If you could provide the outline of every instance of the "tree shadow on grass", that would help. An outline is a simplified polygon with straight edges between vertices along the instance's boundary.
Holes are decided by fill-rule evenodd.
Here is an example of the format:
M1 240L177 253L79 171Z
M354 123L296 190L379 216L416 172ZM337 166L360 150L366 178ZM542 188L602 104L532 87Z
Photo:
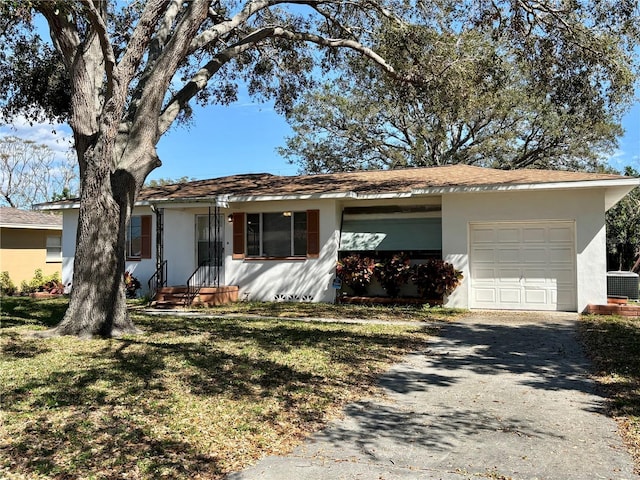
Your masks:
M611 408L612 415L619 415L640 417L640 324L637 320L611 317L595 317L583 317L580 323L580 337L588 352L589 357L594 364L597 376L607 378L604 388L612 399Z
M55 478L84 477L99 470L114 478L129 472L140 472L138 476L154 479L161 470L174 478L193 478L197 472L205 478L217 478L225 468L212 450L200 450L190 438L170 428L177 406L187 394L196 402L238 402L245 406L256 400L279 405L278 409L295 428L305 430L326 422L326 407L345 401L350 390L370 388L378 371L370 366L395 359L403 350L424 347L424 338L386 332L365 333L356 326L317 326L296 322L218 321L191 319L144 322L149 334L121 339L80 341L69 339L33 340L16 335L6 357L9 364L34 367L26 376L2 387L2 407L13 420L8 427L9 438L1 442L0 475L3 466L27 475L37 474ZM328 356L331 366L351 369L348 379L317 369L308 358L296 361L298 353L310 349ZM253 416L255 422L277 425L284 419L270 407ZM246 420L244 411L237 411L238 429Z
M51 299L34 299L30 297L9 297L5 296L0 299L0 329L33 325L42 326L49 328L58 324L63 318L68 306L68 298L62 297Z
M193 478L202 472L206 472L205 478L217 478L223 473L215 457L197 452L189 443L167 438L154 438L149 431L124 413L103 413L97 418L91 418L92 411L83 411L66 417L61 421L51 422L47 414L42 414L32 420L11 443L0 446L0 451L5 459L11 459L11 471L39 475L49 478L88 478L94 475L98 478L122 478L131 474L135 478L166 478L168 474L173 478Z

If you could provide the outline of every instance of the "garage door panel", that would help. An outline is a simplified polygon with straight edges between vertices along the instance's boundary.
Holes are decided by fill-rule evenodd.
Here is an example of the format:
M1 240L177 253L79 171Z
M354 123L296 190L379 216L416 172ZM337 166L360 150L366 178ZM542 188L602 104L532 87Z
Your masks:
M547 264L547 251L545 248L535 247L525 247L521 250L521 254L518 260L520 262L528 265L531 264Z
M497 235L498 243L521 243L521 233L520 229L516 228L502 228L497 230Z
M515 263L515 264L519 263L520 253L520 248L507 247L505 248L496 250L495 255L499 263Z
M497 268L495 271L495 275L494 279L498 285L499 283L512 285L514 283L519 283L521 276L521 268Z
M478 264L487 263L494 264L496 260L495 253L495 248L475 248L473 252L475 258Z
M555 265L562 264L569 265L575 263L572 261L573 249L571 246L565 246L561 247L551 247L549 250L549 259L551 263Z
M477 282L482 282L487 283L494 284L496 276L497 276L495 268L483 268L479 267L481 268L477 268L475 278Z
M489 243L491 244L495 243L496 237L496 231L492 228L480 228L482 227L473 230L471 238L472 244L476 245L485 243Z
M524 285L537 284L543 285L549 282L549 276L545 268L528 268L523 271L522 277Z
M572 269L568 268L563 269L555 268L550 271L550 277L556 281L558 285L571 286L574 284L574 273Z
M498 292L500 303L504 304L508 304L519 305L522 301L522 291L518 288L500 288Z
M470 226L470 262L471 278L470 299L472 308L488 308L550 310L576 310L576 282L575 265L574 226L572 222L530 223L515 222L475 225Z
M525 288L525 296L524 301L529 304L536 306L546 305L550 299L548 296L548 291L544 289L537 289Z
M557 288L559 289L553 293L556 295L555 302L558 306L558 309L565 310L574 308L575 302L575 292L573 288Z
M569 227L549 227L549 232L548 237L549 239L549 243L555 243L562 242L573 243L573 229Z
M479 287L474 290L474 298L475 302L480 303L492 304L496 302L497 298L497 289L493 288L485 288Z
M533 228L523 228L522 231L523 231L522 238L523 243L545 243L546 233L545 228Z

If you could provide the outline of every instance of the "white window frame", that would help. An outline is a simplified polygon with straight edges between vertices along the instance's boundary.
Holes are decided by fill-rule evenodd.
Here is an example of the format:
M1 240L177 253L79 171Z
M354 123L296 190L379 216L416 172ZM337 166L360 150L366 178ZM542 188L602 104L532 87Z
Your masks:
M46 263L58 263L62 262L62 235L47 235L46 240Z
M267 257L264 252L264 234L263 230L264 224L264 214L279 214L290 218L290 237L289 254L281 258L302 258L307 256L306 247L304 253L295 254L295 216L303 214L307 216L307 211L283 211L281 212L270 212L248 213L245 222L248 222L249 215L258 215L258 230L259 254L249 254L248 241L249 230L245 225L245 249L247 258L254 258Z
M125 255L127 259L131 259L138 260L142 258L142 215L132 215L127 225L126 236L126 244ZM137 238L140 243L140 253L136 254L132 254L132 242ZM134 221L139 223L138 227L135 227L140 229L140 232L138 236L132 236L132 230L134 227Z

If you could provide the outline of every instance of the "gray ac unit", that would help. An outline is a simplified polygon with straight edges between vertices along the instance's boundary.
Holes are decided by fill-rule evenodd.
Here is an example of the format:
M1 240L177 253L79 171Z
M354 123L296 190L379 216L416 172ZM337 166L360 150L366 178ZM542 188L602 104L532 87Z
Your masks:
M628 297L630 299L638 300L640 287L639 279L639 275L635 273L626 271L611 271L607 273L607 296L616 296Z

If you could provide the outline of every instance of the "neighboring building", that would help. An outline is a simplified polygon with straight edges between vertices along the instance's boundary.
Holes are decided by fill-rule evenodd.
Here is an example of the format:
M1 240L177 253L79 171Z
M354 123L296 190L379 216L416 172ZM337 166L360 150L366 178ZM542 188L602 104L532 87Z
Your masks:
M397 251L409 252L414 261L439 256L464 273L463 282L447 300L447 305L461 308L583 311L588 303L606 303L606 253L605 212L639 183L640 179L616 175L536 170L498 170L460 165L454 166L287 177L265 174L241 175L148 188L141 191L128 231L127 266L144 284L165 260L167 285L185 285L188 279L209 285L238 285L241 298L260 300L285 298L333 302L336 295L333 285L337 258L347 252L374 253ZM63 278L65 284L71 281L78 206L72 200L43 206L64 211Z
M22 281L28 281L32 279L36 269L41 269L45 276L51 275L57 272L61 275L62 255L62 230L63 220L61 215L4 207L0 207L0 271L7 271L14 284L19 288Z

